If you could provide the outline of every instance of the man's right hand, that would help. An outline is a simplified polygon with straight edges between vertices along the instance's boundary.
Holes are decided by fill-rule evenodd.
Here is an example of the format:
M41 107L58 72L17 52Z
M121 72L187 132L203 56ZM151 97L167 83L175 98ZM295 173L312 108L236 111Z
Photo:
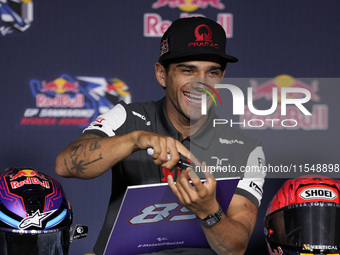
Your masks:
M167 136L160 135L156 133L144 131L136 131L136 142L137 150L140 149L145 150L149 148L153 148L153 152L152 156L154 163L163 167L170 169L175 166L178 162L180 158L180 154L189 159L195 164L197 165L199 164L198 160L194 157L186 147L177 140L171 137ZM168 161L168 154L170 155L170 159Z
M179 158L179 153L191 160L194 164L199 165L198 160L192 155L188 149L177 140L167 136L160 135L156 133L145 131L134 131L123 136L103 137L91 134L84 134L69 145L57 156L55 170L58 175L66 177L73 177L85 179L94 178L101 175L113 166L130 155L134 152L140 150L147 150L150 146L154 151L152 156L154 163L163 167L170 169L178 163ZM169 161L166 154L170 154L170 159Z

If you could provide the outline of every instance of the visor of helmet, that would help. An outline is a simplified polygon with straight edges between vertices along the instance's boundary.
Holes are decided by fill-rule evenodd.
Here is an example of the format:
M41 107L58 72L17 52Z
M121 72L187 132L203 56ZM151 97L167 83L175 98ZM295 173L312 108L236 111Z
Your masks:
M25 234L9 232L0 232L0 254L20 255L24 254L29 255L64 255L68 254L68 251L70 243L70 233L68 229L64 229L66 230L40 234Z
M339 253L340 243L340 205L335 203L319 202L313 202L311 203L304 203L291 205L278 210L268 215L265 220L267 241L276 243L286 247L290 247L294 250L305 251L307 255L310 250L314 254Z

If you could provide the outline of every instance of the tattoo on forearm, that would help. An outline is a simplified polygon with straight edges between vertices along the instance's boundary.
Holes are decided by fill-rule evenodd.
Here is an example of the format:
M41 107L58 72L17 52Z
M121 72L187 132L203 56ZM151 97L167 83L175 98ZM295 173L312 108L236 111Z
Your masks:
M64 160L64 164L66 168L66 169L71 176L75 176L74 175L70 170L67 164L67 161L65 157Z
M96 162L102 159L103 159L102 154L101 152L98 156L98 157L93 160L86 162L87 149L92 152L101 148L101 143L102 139L98 140L94 140L96 141L90 140L89 142L85 142L86 140L82 141L84 142L73 146L70 150L69 155L71 162L71 167L68 166L66 158L64 159L64 163L67 170L73 177L75 172L79 174L83 174L86 169L86 166Z
M101 142L101 140L99 141L95 141L90 143L89 150L90 151L94 151L100 148L101 148L100 142Z
M72 147L69 154L70 154L70 158L77 157L78 157L81 151L82 151L83 146L84 145L80 144Z
M72 159L72 163L73 167L71 167L71 170L75 170L78 174L79 173L83 174L84 172L85 169L86 171L86 166L93 163L98 161L99 160L103 159L102 156L102 154L99 154L99 157L96 159L86 163L85 164L84 160L79 160L79 162L78 163L78 158L76 158Z

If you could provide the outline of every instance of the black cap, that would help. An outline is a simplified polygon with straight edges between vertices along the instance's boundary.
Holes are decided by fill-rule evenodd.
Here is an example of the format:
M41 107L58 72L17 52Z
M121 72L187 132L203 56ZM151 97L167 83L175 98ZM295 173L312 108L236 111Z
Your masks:
M163 64L163 63L176 61L178 59L200 56L200 58L209 56L218 57L223 61L230 62L237 62L238 59L225 53L226 43L226 34L222 26L213 20L203 17L191 17L187 18L181 18L174 21L164 34L161 40L159 62Z

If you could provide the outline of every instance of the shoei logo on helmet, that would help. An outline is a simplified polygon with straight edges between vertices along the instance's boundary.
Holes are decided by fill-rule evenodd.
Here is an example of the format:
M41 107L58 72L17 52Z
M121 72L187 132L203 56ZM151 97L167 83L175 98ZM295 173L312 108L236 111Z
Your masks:
M299 195L302 198L306 200L314 199L318 199L335 200L333 199L337 198L337 194L331 189L327 188L316 187L312 188L306 188L301 191Z
M195 42L190 42L188 43L188 47L198 47L202 46L213 47L218 49L218 45L217 43L213 43L211 39L212 37L212 32L209 26L205 25L206 24L202 24L198 26L195 29L194 33L196 38Z

